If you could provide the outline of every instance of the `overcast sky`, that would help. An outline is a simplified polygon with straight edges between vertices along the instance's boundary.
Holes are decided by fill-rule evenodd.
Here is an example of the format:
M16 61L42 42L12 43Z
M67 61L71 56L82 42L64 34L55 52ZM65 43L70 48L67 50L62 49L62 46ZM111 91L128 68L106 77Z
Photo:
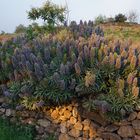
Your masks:
M55 3L61 5L65 5L67 1L69 7L70 15L69 19L79 21L80 19L85 20L92 20L97 16L100 14L107 16L113 16L119 13L127 14L130 10L136 10L140 16L140 0L52 0ZM42 5L45 1L46 0L0 0L0 31L11 32L13 32L14 31L16 26L20 24L29 25L27 24L33 23L28 19L27 18L27 11L29 11L31 7L38 7Z

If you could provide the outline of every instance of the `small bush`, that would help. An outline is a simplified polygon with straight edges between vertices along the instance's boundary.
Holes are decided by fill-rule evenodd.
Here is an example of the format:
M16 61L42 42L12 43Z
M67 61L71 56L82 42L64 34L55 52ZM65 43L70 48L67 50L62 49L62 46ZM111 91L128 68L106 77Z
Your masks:
M120 22L125 23L123 22L127 21L127 17L126 16L122 14L119 14L115 16L115 22Z

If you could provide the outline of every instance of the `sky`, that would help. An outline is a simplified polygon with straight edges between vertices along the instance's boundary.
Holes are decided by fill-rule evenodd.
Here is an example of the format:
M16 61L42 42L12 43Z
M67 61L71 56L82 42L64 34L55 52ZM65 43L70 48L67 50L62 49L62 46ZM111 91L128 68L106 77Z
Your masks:
M69 19L70 21L75 20L78 22L80 20L94 20L94 18L101 14L107 16L107 17L114 16L119 13L127 14L129 11L134 10L140 15L140 0L52 0L52 2L57 4L60 5L65 6L67 1L67 3L69 11ZM20 24L22 24L26 26L32 23L27 17L27 11L28 11L33 7L39 7L47 0L0 0L0 32L3 31L10 33L14 32L15 28ZM39 21L40 24L43 21Z

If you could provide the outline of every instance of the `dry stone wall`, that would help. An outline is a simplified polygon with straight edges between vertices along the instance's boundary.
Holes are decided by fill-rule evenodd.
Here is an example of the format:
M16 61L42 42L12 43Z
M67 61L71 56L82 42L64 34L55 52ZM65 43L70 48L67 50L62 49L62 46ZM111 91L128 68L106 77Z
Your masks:
M4 107L0 106L0 115L3 117L7 117L9 118L11 122L19 122L25 124L31 124L35 126L37 134L35 140L45 140L48 136L48 134L54 134L58 140L140 140L140 112L138 109L136 112L132 112L125 120L121 120L120 122L116 122L112 123L106 120L103 116L103 115L96 112L88 112L80 108L77 103L72 103L72 104L65 106L56 107L51 109L44 109L41 111L31 111L25 110L19 111L11 109L12 108ZM1 97L0 99L0 105L4 101Z

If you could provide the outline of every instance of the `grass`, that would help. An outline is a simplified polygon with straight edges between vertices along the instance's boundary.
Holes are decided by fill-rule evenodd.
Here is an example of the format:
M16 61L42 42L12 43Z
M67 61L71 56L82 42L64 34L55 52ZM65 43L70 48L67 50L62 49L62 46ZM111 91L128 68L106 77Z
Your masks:
M33 140L34 136L34 128L31 126L27 126L11 124L9 121L10 120L0 118L0 140Z
M138 25L128 25L130 26L126 25L102 25L105 33L106 38L107 37L112 35L114 38L126 39L130 39L135 42L139 42L140 40L140 26Z

